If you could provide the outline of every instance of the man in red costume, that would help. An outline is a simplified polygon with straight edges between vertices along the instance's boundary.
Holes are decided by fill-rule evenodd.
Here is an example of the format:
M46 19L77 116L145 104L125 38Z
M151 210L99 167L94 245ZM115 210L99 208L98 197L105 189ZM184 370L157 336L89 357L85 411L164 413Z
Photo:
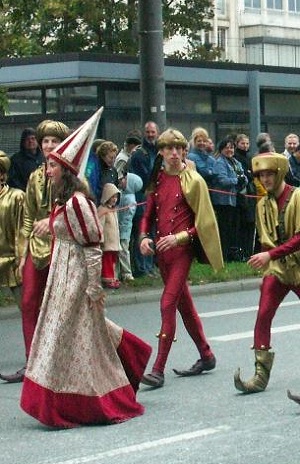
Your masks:
M162 387L164 383L164 371L168 355L175 335L176 323L176 310L178 309L188 332L195 344L200 355L200 359L188 370L179 371L174 369L175 374L183 376L197 375L215 368L216 360L206 339L201 321L192 300L187 283L187 279L192 261L195 255L195 248L202 249L213 268L217 270L223 268L223 261L217 225L206 184L202 177L194 170L188 168L183 161L187 142L183 135L178 130L168 129L159 136L158 141L159 152L154 167L148 190L147 204L140 228L140 247L142 255L149 255L154 253L153 248L155 246L158 266L164 282L164 289L161 299L161 317L162 321L159 337L158 353L152 371L144 376L142 382L147 385L154 387ZM154 224L156 230L155 245L149 235Z
M275 153L265 153L253 157L252 162L253 173L258 176L260 182L268 193L257 204L256 218L258 234L263 251L252 256L248 262L254 269L260 269L264 270L259 306L254 331L255 375L249 381L242 381L240 377L240 369L236 371L234 378L235 387L245 393L254 393L264 391L267 387L275 353L270 351L271 327L272 321L280 304L286 295L291 291L300 297L300 240L300 190L286 184L284 180L289 168L288 160L285 156Z

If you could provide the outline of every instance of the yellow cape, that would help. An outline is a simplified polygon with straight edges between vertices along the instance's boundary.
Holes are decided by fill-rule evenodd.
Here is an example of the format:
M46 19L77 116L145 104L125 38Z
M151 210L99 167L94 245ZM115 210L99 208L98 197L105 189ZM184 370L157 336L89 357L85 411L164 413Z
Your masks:
M214 211L212 206L208 189L205 180L195 171L191 169L184 169L180 174L181 184L184 196L188 204L191 208L195 215L195 225L199 239L205 254L209 262L215 271L221 270L224 266L218 227Z

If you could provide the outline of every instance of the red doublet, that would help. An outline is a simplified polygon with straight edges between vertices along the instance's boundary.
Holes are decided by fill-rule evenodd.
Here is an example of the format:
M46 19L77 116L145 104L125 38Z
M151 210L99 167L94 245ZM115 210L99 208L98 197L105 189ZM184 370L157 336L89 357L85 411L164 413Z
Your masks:
M192 244L187 244L175 247L165 252L157 253L157 261L164 283L164 288L161 300L161 326L158 351L153 370L163 373L176 329L176 308L180 313L186 329L193 340L202 358L209 358L212 354L206 339L201 321L195 307L187 284L187 280L193 256ZM179 176L171 176L162 171L158 178L156 189L148 196L146 210L141 223L141 233L149 233L151 226L155 220L156 232L155 242L164 236L187 230L190 236L196 236L196 230L194 226L194 213L188 205L183 195Z
M155 204L156 240L163 236L180 232L184 230L190 230L190 235L196 236L196 230L194 226L194 213L188 205L183 195L179 176L170 176L162 172L159 178L153 198Z

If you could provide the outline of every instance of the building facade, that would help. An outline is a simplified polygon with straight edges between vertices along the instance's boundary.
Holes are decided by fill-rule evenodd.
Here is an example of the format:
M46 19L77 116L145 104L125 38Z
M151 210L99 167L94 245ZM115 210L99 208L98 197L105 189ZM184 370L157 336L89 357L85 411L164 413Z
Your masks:
M98 137L113 140L121 147L128 131L141 126L140 72L139 61L135 58L120 56L107 56L85 53L75 53L66 55L48 55L30 58L0 60L0 86L7 88L9 107L7 113L0 116L0 148L10 154L18 150L22 130L27 126L36 126L42 119L58 119L75 128L84 121L99 107L103 105L105 109L98 130ZM300 133L300 70L296 68L228 63L216 63L191 61L165 60L166 109L167 125L178 128L188 137L196 126L204 126L216 142L226 135L243 132L250 135L254 150L257 132L266 131L270 133L278 151L282 151L284 136L290 132Z
M262 65L296 67L300 67L300 0L213 0L215 16L212 22L213 29L208 38L213 44L222 47L222 60L227 60L237 63L244 63Z

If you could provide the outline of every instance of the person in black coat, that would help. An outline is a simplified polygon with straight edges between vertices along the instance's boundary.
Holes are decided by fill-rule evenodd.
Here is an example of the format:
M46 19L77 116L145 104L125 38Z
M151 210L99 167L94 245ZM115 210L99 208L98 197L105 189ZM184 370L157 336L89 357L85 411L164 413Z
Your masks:
M285 179L288 184L296 187L300 187L300 145L298 145L296 149L290 156L288 159L289 163L289 171L287 174Z
M144 128L144 132L141 146L138 146L132 153L129 162L129 172L133 173L139 176L143 182L143 187L136 195L136 199L138 204L135 215L133 219L132 237L131 241L132 257L134 272L134 276L137 277L147 275L150 277L156 277L156 271L153 258L152 256L143 256L140 251L139 242L139 230L142 217L145 210L146 194L145 192L149 182L158 151L157 144L157 139L159 135L159 128L154 121L146 121Z
M243 168L243 170L248 182L244 190L239 193L237 197L237 220L236 241L240 256L240 260L245 261L253 254L255 238L255 230L256 188L254 184L251 166L251 157L249 151L249 137L244 134L238 134L235 141L236 148L235 146L234 158L240 162Z
M11 166L8 175L8 183L10 187L17 188L25 191L30 174L42 164L44 160L44 157L40 148L36 135L36 131L32 128L27 128L22 131L20 142L20 151L11 156Z

